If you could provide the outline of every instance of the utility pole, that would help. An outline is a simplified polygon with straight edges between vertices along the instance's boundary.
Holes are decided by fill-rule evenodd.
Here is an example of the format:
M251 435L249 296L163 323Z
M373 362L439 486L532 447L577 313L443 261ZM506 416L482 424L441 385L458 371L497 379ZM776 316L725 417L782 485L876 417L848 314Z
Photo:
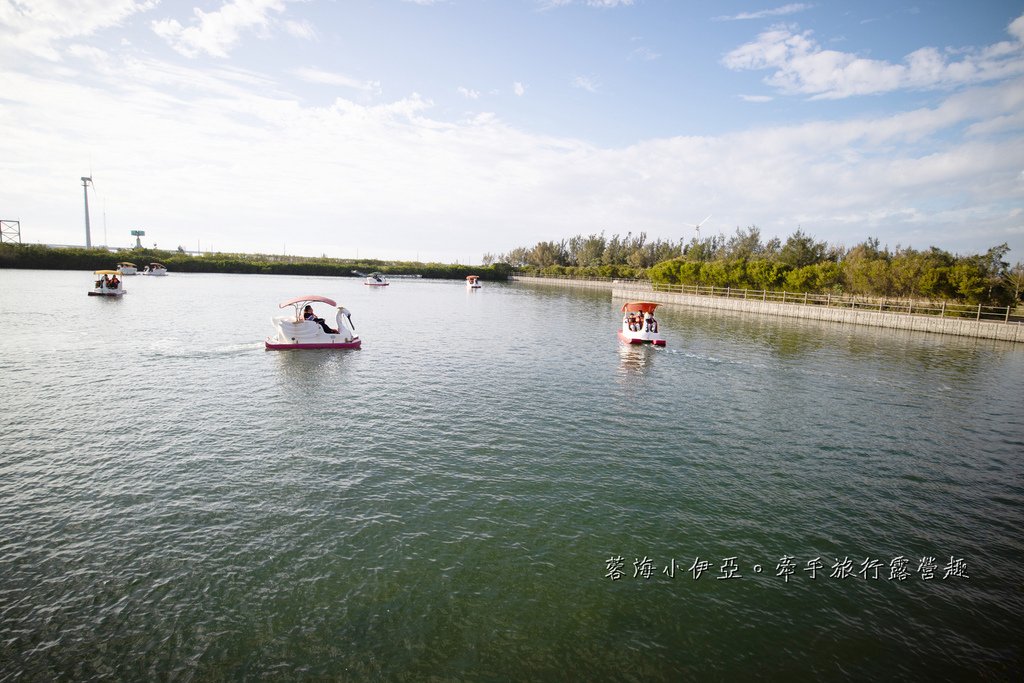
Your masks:
M81 179L83 186L85 213L86 247L91 249L90 221L87 190L89 183L92 183L92 178L91 177L81 177Z

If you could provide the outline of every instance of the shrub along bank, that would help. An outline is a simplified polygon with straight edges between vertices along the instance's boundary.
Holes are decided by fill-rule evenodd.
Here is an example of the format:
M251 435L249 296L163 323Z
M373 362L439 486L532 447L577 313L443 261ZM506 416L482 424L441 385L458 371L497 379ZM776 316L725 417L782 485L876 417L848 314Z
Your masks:
M386 275L419 275L425 278L452 279L464 279L467 274L479 275L483 280L506 281L512 269L506 264L495 264L488 266L471 266L451 264L385 261L368 259L356 260L258 254L230 254L214 253L198 256L183 252L148 249L130 249L114 251L101 248L54 248L43 245L0 243L0 268L68 270L88 270L113 269L119 261L134 262L140 270L151 262L158 262L166 266L170 272L266 274L355 277L361 273L380 272Z

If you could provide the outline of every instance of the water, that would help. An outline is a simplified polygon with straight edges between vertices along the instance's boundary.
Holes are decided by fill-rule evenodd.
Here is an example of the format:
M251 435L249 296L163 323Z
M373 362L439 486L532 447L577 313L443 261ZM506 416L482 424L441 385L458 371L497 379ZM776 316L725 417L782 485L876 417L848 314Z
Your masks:
M397 281L387 288L367 288L357 279L187 274L128 278L122 301L87 297L88 273L2 270L0 274L0 396L0 680L323 678L342 680L676 680L702 677L1009 678L1022 666L1023 349L997 342L660 308L667 349L619 347L617 306L607 293L488 283L477 293L451 282ZM330 296L350 309L365 346L359 351L267 352L262 344L278 301L311 292ZM908 557L907 579L890 580L890 563ZM934 579L917 570L922 557L935 557ZM783 556L792 556L792 576L777 576ZM840 570L848 557L851 576L829 577Z

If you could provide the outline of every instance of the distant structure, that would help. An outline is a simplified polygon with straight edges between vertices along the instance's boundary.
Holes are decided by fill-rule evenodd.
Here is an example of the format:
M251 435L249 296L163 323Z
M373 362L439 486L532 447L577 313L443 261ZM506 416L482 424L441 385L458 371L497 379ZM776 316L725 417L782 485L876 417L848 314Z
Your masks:
M143 236L145 236L145 231L141 230L131 230L130 234L136 238L136 243L135 248L142 249L141 238Z
M14 220L0 220L0 243L7 242L21 244L20 227L20 221Z
M88 184L92 183L92 178L91 177L81 177L83 188L85 211L85 213L86 248L91 248L90 219L88 200Z

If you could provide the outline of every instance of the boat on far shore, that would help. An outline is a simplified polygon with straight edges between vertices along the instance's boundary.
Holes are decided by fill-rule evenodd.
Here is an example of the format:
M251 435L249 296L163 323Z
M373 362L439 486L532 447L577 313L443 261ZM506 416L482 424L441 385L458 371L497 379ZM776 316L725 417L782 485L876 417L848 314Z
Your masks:
M166 267L159 263L154 262L145 268L142 273L143 275L158 276L166 276L168 271Z
M136 275L138 271L136 265L130 262L121 262L117 264L117 268L123 276L132 276Z

